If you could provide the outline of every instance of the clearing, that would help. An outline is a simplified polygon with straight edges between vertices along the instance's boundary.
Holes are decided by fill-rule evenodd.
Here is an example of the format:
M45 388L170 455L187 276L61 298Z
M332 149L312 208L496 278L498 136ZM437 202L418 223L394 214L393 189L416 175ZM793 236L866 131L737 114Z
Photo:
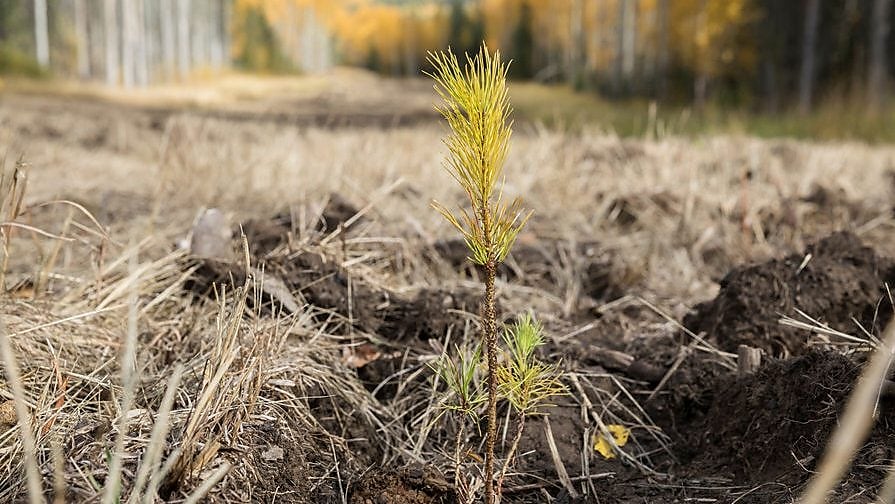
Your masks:
M437 418L430 365L446 345L477 338L478 272L465 261L464 246L428 203L463 201L441 166L444 149L428 83L391 81L360 75L335 80L230 82L213 89L164 89L127 97L80 89L24 92L11 84L0 98L0 132L9 170L20 156L29 164L24 212L17 221L73 241L52 240L22 227L12 229L2 311L35 423L39 464L48 493L57 480L72 502L99 501L120 427L125 426L122 480L125 499L150 480L164 499L180 500L208 480L222 477L207 496L213 502L450 503L452 422ZM729 136L632 140L592 131L567 133L520 122L507 166L507 192L523 197L536 214L499 277L498 296L503 318L532 310L550 335L545 360L561 361L570 393L530 424L506 488L505 502L792 502L812 473L871 345L893 312L887 286L895 280L895 148L854 143L816 143ZM878 422L834 500L870 503L895 453L895 400L884 392ZM12 393L4 373L0 389L0 501L24 499L23 445L8 407ZM216 259L197 258L185 250L193 223L204 208L219 208L230 223L226 250ZM592 448L599 421L632 429L624 457L607 460ZM130 328L137 344L136 394L128 399L118 362ZM765 351L762 367L738 376L736 351L741 343ZM152 443L159 412L170 404L170 422ZM166 461L173 463L166 478L157 473Z

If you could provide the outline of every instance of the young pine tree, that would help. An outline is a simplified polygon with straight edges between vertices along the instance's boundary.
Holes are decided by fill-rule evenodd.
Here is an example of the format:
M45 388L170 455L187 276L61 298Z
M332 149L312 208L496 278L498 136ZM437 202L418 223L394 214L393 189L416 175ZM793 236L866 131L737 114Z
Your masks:
M452 52L430 54L430 63L434 69L431 75L436 81L435 87L443 102L437 109L449 124L451 131L445 142L449 150L446 168L468 196L468 207L453 211L436 202L432 205L462 234L469 249L469 260L483 268L485 289L482 305L482 340L487 363L487 423L485 465L486 503L491 504L495 502L494 475L494 453L497 426L496 413L498 394L498 327L495 292L495 279L498 266L504 261L520 231L531 214L522 212L519 198L508 204L502 197L501 176L512 132L511 113L506 83L507 66L501 62L499 51L492 55L484 44L475 57L466 56L466 66L462 66Z

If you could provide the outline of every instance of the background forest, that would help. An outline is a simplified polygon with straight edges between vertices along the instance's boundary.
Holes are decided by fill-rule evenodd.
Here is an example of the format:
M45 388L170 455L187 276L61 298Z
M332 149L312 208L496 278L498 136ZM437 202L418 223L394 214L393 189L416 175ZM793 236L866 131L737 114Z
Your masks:
M459 53L475 49L480 39L512 58L514 79L566 84L573 90L612 100L645 100L703 110L707 105L750 114L805 116L818 107L851 118L845 123L885 134L886 122L862 123L879 115L895 64L895 37L889 36L894 13L891 0L475 0L71 0L0 0L0 68L3 72L87 79L128 87L178 80L231 68L255 72L317 73L336 65L361 66L388 76L420 75L428 51L449 46Z

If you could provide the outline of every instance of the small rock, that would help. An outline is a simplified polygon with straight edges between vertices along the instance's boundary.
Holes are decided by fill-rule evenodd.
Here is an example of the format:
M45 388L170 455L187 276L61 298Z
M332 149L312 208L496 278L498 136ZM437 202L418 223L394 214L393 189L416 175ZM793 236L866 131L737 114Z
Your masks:
M280 447L276 446L272 446L267 450L262 453L262 459L266 461L278 461L283 459L284 455L284 450Z
M212 208L204 211L195 222L192 229L190 243L190 250L193 255L203 258L225 260L229 258L231 250L232 231L228 220L221 210Z
M8 400L0 404L0 432L4 432L18 423L13 400Z

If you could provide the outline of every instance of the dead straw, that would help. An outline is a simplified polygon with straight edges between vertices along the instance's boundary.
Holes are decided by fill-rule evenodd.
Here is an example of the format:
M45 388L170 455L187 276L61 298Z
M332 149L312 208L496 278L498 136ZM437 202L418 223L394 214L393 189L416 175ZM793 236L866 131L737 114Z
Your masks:
M823 457L816 472L809 482L799 501L803 504L822 504L828 501L829 495L850 465L855 454L862 445L876 419L874 413L877 403L879 391L887 375L895 348L895 321L891 321L884 331L881 344L873 354L855 386L846 406L838 427L829 440Z

